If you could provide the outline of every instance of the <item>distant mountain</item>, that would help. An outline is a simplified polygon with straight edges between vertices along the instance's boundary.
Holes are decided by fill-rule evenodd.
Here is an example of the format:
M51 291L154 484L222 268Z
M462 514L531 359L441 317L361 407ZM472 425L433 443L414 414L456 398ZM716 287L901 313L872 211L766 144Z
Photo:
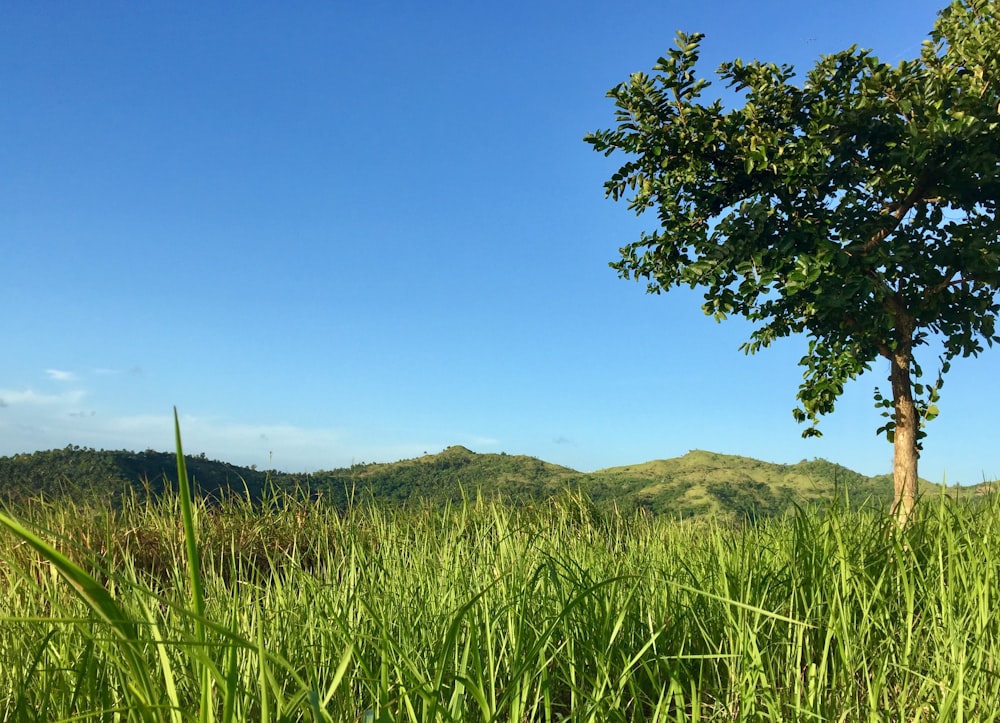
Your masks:
M756 519L779 514L792 506L836 499L887 508L892 498L891 476L868 477L820 458L791 465L774 464L749 458L697 450L680 457L584 473L522 455L478 454L460 445L436 454L385 464L366 464L309 474L291 474L236 466L199 456L186 458L187 469L199 493L213 498L235 493L258 500L280 490L323 497L338 506L371 500L381 504L441 504L478 496L501 497L516 505L538 502L571 489L585 493L599 508L644 509L653 513L681 517L721 515L739 519ZM0 499L15 501L38 497L55 498L67 495L118 500L125 494L160 495L167 485L176 486L176 462L173 453L94 450L72 446L63 449L0 458ZM938 495L940 487L921 480L921 492ZM964 494L975 494L975 489L965 488Z

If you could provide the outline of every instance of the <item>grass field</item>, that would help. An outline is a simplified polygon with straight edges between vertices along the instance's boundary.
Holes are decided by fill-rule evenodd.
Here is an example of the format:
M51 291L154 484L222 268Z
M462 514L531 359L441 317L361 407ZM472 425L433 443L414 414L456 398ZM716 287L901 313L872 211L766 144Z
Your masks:
M549 503L519 508L496 501L391 509L359 504L343 514L321 502L286 497L258 507L236 499L212 507L180 495L112 507L36 502L6 511L0 529L0 717L4 721L768 721L990 721L1000 719L1000 507L993 501L924 500L913 523L901 533L881 514L812 508L758 525L739 527L601 512L582 497L568 493Z

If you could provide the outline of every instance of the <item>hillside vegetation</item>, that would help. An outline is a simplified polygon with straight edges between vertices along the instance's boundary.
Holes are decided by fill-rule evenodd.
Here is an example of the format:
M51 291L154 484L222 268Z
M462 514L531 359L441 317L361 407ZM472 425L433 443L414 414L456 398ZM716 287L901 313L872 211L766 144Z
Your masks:
M584 473L527 456L500 454L478 454L458 445L439 453L391 463L373 463L308 474L294 474L241 467L195 455L187 458L188 469L200 494L214 499L235 494L258 501L278 492L294 492L305 496L322 497L342 510L352 503L371 500L386 505L453 503L472 498L500 498L512 504L525 505L540 502L568 489L583 493L601 509L639 510L680 518L719 514L743 520L774 516L796 504L805 505L824 500L848 499L853 507L868 504L884 509L893 497L890 477L868 477L820 458L791 465L774 464L749 458L695 450L681 457ZM159 496L167 485L176 485L176 464L173 453L94 450L72 446L63 449L0 458L0 498L13 501L39 497L56 499L70 494L76 498L119 501L125 496ZM938 486L922 481L923 495L938 495Z
M518 506L482 499L437 507L356 505L342 513L322 500L295 498L264 506L234 498L215 505L203 498L186 506L176 493L145 501L25 503L21 523L0 511L0 722L116 720L138 723L193 720L476 723L666 723L938 721L1000 722L1000 616L996 615L1000 529L997 499L956 503L944 496L919 505L909 527L900 533L882 512L804 507L786 517L743 526L596 509L583 495L564 492L541 504Z
M784 466L706 452L585 474L526 457L481 455L454 446L443 453L386 465L364 465L301 478L250 471L255 484L232 485L241 469L199 458L190 460L216 486L191 499L185 474L174 491L166 456L73 449L0 460L0 467L20 474L5 492L31 493L29 470L79 475L84 485L48 480L57 499L18 499L0 513L0 707L0 722L119 718L135 722L198 720L506 722L629 721L782 721L959 720L998 721L1000 631L995 610L1000 537L996 497L957 502L941 494L918 509L906 529L887 524L887 512L802 504L790 515L763 520L784 503L866 491L884 484L820 460ZM723 517L677 521L645 511L660 505L673 514L687 506L757 519L760 524L732 525ZM355 501L339 509L332 491L346 480ZM428 504L457 494L466 496L457 504ZM145 464L139 486L119 476L138 472ZM464 485L477 484L474 500Z

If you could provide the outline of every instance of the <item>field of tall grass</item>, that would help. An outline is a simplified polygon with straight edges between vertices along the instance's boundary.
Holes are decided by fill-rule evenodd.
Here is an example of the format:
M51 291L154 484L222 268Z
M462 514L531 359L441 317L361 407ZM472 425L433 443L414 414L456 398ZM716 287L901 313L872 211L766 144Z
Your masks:
M884 516L833 506L743 528L603 513L572 493L533 508L470 500L452 507L391 509L359 503L344 514L319 501L286 497L258 507L235 498L218 504L191 501L182 478L182 492L159 500L134 501L119 509L35 501L0 516L0 717L4 721L708 721L986 721L1000 720L1000 507L993 501L924 500L907 530L900 531Z

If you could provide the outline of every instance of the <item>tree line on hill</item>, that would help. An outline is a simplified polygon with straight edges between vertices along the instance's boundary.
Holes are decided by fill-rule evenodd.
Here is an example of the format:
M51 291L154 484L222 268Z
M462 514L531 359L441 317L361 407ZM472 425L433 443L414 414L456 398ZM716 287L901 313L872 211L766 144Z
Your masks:
M205 455L186 456L187 469L197 494L218 501L234 495L256 502L279 499L284 495L315 497L342 510L353 504L407 505L414 504L441 505L479 497L500 497L515 505L534 504L571 490L584 494L599 508L689 518L702 515L718 515L737 520L757 520L781 514L793 506L846 498L852 505L869 504L883 509L893 497L891 477L868 477L820 458L791 465L772 464L743 457L696 451L675 459L584 473L522 455L480 454L456 445L436 454L385 464L373 463L311 473L293 473L260 470L208 459ZM71 445L62 449L0 457L0 502L16 505L31 499L90 501L119 505L125 496L156 497L177 486L176 459L174 453L95 450ZM936 486L923 483L924 494L934 493Z

